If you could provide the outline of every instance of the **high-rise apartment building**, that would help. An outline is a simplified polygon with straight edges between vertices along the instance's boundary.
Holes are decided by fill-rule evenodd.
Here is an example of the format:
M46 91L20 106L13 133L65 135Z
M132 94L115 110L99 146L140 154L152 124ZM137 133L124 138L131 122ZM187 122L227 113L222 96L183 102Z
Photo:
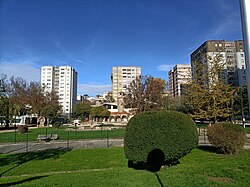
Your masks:
M70 115L72 112L73 106L76 102L77 98L77 73L74 68L73 68L69 66L44 66L42 67L41 68L41 85L46 89L44 90L49 92L53 90L58 94L59 98L59 102L62 107L64 115Z
M185 88L185 84L187 84L191 79L191 65L187 64L177 64L173 69L168 72L169 84L169 95L173 97L179 96L183 94Z
M116 66L112 67L112 77L111 75L112 83L112 95L115 101L117 101L120 92L127 93L128 91L128 89L127 89L130 83L138 77L141 76L141 67L129 66Z
M246 66L245 67L244 49L243 40L236 41L214 40L210 40L205 42L192 53L191 56L192 76L194 79L196 72L197 74L197 69L196 64L197 62L205 67L210 67L211 65L209 58L213 58L217 55L221 55L222 63L225 63L224 71L222 75L218 75L224 78L225 82L234 86L239 86L243 84L244 84L246 78L245 73L244 74ZM211 82L210 78L207 83Z

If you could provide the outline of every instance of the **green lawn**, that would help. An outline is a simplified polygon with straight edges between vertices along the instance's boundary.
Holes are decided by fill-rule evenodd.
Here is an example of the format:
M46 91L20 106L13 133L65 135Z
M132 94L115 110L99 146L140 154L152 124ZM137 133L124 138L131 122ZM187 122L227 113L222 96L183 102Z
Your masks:
M64 150L59 151L53 150L44 152L0 155L0 175L3 175L0 179L0 186L9 186L13 185L20 186L74 186L109 186L174 186L249 186L250 182L250 150L243 151L240 155L234 156L230 156L222 155L198 149L194 150L184 158L180 159L180 163L174 166L163 168L160 172L153 173L143 170L135 170L127 167L127 161L124 156L123 152L123 148L112 148L108 149L81 149L68 151Z
M107 133L107 130L101 130L81 131L75 131L73 128L72 130L68 132L65 128L56 128L50 127L48 128L43 128L29 129L28 136L28 140L31 141L36 141L37 139L38 134L46 134L46 129L48 134L58 134L59 138L58 140L67 140L69 136L69 140L76 139L95 139L106 138L107 136L110 138L122 138L124 137L125 129L121 129L109 130ZM0 143L7 142L15 142L15 132L4 132L0 133ZM27 134L19 134L17 131L16 136L16 141L19 142L23 142L27 140Z
M250 134L250 126L246 126L245 130L247 134Z
M197 128L205 128L205 129L209 126L206 124L197 124ZM250 126L246 126L245 128L245 132L248 134L250 134Z

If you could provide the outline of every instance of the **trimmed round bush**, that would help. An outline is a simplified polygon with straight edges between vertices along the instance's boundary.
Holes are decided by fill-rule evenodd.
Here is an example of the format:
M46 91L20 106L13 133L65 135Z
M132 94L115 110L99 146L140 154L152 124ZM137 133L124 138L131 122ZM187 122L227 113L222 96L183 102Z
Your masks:
M198 146L198 134L196 126L192 119L187 115L179 112L173 111L158 111L152 112L140 113L131 118L127 126L124 139L124 150L126 158L131 162L135 163L146 163L150 161L157 162L157 160L164 160L164 162L177 160L188 153L194 148Z
M60 128L61 126L61 122L57 121L55 122L51 125L55 128Z
M214 146L221 152L225 154L237 154L243 147L245 142L246 136L244 129L239 125L238 124L228 123L217 123L208 128L208 132L207 133L209 142Z

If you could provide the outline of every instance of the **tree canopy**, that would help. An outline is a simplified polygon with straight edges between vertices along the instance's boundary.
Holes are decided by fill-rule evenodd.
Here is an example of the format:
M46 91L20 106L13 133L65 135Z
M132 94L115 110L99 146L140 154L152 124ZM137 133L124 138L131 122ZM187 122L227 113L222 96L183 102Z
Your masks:
M83 102L78 103L74 106L73 111L73 113L74 117L79 118L84 121L85 118L89 117L90 111L91 109L90 102L85 101Z
M233 102L233 106L234 116L237 116L246 117L244 116L249 115L249 111L248 96L247 86L245 85L243 86L237 90L236 97L236 99L234 103Z
M195 64L195 73L192 81L187 87L187 97L190 105L192 109L190 113L193 118L205 118L212 119L216 122L218 118L227 118L232 116L232 104L235 99L235 94L237 89L232 87L230 84L226 84L225 78L221 76L227 66L227 62L223 61L221 54L218 54L213 57L209 57L208 60L209 60L208 64L204 64L198 63Z
M1 109L0 111L1 115L5 116L5 119L11 119L13 116L17 116L25 114L37 114L38 116L43 115L49 118L55 117L59 115L61 111L61 107L59 103L57 94L53 91L49 93L46 93L39 83L33 82L27 83L27 81L20 77L15 78L11 76L9 84L5 79L7 78L2 75L1 78L1 87L3 87L1 90L1 99L0 101ZM2 93L4 89L4 94Z
M163 104L163 96L166 90L166 84L165 80L159 78L155 78L151 76L141 76L143 77L138 77L133 81L131 83L128 88L128 93L126 93L124 98L125 104L127 107L134 108L136 114L137 113L138 113L146 111L157 110L162 108Z
M90 115L93 120L94 118L98 120L98 121L103 119L104 118L108 118L110 115L110 113L107 108L103 107L104 106L101 106L97 107L92 107L90 111Z

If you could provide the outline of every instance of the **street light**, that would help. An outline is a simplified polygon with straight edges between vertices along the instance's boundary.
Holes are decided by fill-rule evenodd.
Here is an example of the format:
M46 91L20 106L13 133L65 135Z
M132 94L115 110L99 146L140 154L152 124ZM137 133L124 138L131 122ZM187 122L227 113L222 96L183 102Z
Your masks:
M243 95L242 91L243 93L242 88L242 83L240 87L241 101L241 108L242 120L242 124L245 129L245 123L244 125L245 120L244 115L243 100Z
M250 37L250 1L248 0L240 0L241 19L242 23L242 28L244 43L245 60L246 68L246 79L248 90L248 100L250 101ZM249 111L250 109L250 102L249 103Z

